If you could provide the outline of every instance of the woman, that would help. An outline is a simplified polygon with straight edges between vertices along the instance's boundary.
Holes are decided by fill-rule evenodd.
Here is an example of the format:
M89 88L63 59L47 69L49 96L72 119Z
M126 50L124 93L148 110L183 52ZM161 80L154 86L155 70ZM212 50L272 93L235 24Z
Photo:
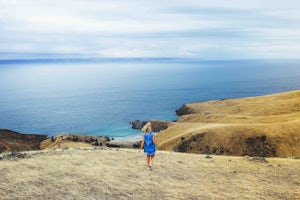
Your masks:
M155 142L156 144L156 137L154 132L152 132L151 125L151 123L149 122L143 127L142 131L144 132L142 139L142 141L141 146L139 150L140 152L143 147L146 154L146 158L148 169L152 170L152 165L155 157L156 147Z

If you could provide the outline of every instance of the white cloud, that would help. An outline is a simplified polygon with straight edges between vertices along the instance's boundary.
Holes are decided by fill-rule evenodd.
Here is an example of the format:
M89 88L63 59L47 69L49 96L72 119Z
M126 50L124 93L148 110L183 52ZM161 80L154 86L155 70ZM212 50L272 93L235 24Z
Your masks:
M151 57L155 55L152 55L152 52L148 52L143 49L139 49L125 48L115 47L113 48L108 48L98 52L98 55L104 57L136 57L137 55L143 57Z
M300 39L300 3L295 0L288 1L278 0L256 0L252 1L234 0L223 1L219 0L206 0L202 1L190 0L183 1L175 0L148 1L144 0L137 1L119 0L104 1L90 0L63 0L59 1L41 0L0 0L0 52L40 52L61 54L76 53L93 56L116 57L157 56L178 57L208 57L213 59L223 57L233 58L256 57L260 58L269 57L298 57L294 51L299 49Z

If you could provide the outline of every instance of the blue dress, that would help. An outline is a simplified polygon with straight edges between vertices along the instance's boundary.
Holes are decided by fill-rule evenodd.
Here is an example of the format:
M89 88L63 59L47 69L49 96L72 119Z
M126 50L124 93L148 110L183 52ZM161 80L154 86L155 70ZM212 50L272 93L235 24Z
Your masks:
M156 150L156 146L153 142L154 131L153 133L152 131L148 134L144 134L144 152L148 155L154 155Z

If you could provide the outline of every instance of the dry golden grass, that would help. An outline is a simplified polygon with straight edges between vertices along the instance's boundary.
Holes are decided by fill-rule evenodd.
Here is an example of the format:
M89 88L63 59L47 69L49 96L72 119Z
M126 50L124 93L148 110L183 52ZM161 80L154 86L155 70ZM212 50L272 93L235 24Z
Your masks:
M0 200L17 199L143 199L270 199L300 199L300 160L274 158L266 160L270 162L262 162L250 161L246 157L214 156L210 159L205 158L205 155L179 153L163 151L158 151L152 171L146 169L144 154L132 149L99 149L89 148L85 149L51 150L38 152L30 152L31 157L17 160L0 160Z
M142 199L300 199L300 160L289 158L267 158L268 162L252 161L245 157L221 156L213 156L208 160L204 154L191 154L162 151L158 151L152 171L146 169L145 155L133 149L90 148L84 143L75 143L67 140L47 141L41 144L41 148L85 147L85 149L60 149L26 152L30 157L14 160L5 159L0 161L0 200L22 199ZM201 148L208 145L212 148L223 147L226 155L240 155L245 154L247 139L260 139L263 135L267 140L252 147L255 149L263 147L276 149L276 156L300 156L300 90L286 93L256 97L195 103L186 105L194 112L192 114L181 116L177 122L169 123L167 129L159 133L157 142L160 149L172 150L187 141L187 152L200 153L199 146Z
M98 145L101 144L101 146L109 140L105 137L91 136L86 135L82 134L62 134L56 136L52 138L48 138L48 139L42 141L39 146L39 149L43 150L46 149L66 148L93 147L97 141Z
M237 99L230 99L209 101L205 102L188 104L187 105L192 111L196 113L211 114L221 114L243 116L250 116L259 117L263 116L267 117L276 115L276 116L281 118L285 118L285 114L298 113L297 115L299 118L300 106L300 90L276 94L254 97L243 98Z
M186 105L193 113L181 116L176 122L171 124L168 129L160 132L158 136L158 147L163 150L172 150L181 145L183 141L190 140L194 136L204 134L204 136L189 143L186 152L197 153L203 153L203 147L201 150L201 145L206 145L213 149L221 148L226 150L225 155L245 155L245 148L249 148L245 141L250 138L254 139L258 137L262 137L266 136L266 146L275 150L274 156L300 156L300 90L278 94L270 95L237 99L217 100L212 101L188 104ZM254 144L253 149L259 144Z

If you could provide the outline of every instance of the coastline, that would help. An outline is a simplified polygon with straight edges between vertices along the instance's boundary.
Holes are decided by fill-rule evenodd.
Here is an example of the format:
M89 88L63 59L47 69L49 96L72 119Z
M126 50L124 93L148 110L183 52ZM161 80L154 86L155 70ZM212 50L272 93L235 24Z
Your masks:
M298 105L300 97L300 90L296 90L287 92L261 96L240 98L236 99L224 99L184 104L183 106L175 111L179 118L173 122L161 120L150 120L154 132L158 134L157 147L161 150L175 151L193 153L240 156L245 155L267 157L279 157L281 156L296 157L300 155L300 149L298 140L300 133L300 109ZM81 134L63 134L51 137L41 142L40 149L54 148L58 148L103 146L121 148L138 148L143 133L139 132L138 133L122 137L110 137L92 136ZM8 142L4 143L0 142L0 150L7 150L9 145L14 139L8 137ZM18 146L23 144L12 144ZM268 106L264 102L269 102Z
M130 136L116 137L112 137L114 138L113 141L120 142L136 142L140 141L142 137L142 133L136 133L138 134L128 135Z
M66 133L79 133L112 137L133 134L128 124L131 120L140 119L145 120L156 118L167 120L176 119L175 110L185 103L205 101L214 99L231 98L237 98L249 96L254 96L285 91L295 88L299 88L299 81L294 79L300 73L292 67L287 67L285 72L294 76L277 76L281 69L274 65L274 70L263 82L251 72L259 70L260 74L268 73L272 66L278 62L262 63L236 62L232 64L219 62L213 66L203 63L199 66L191 63L173 64L159 64L155 65L139 63L131 64L122 63L118 64L99 64L94 62L81 64L55 64L45 65L41 64L21 66L12 66L5 68L1 68L0 73L6 81L1 91L2 96L0 104L0 127L10 129L22 133L48 134L50 136ZM39 78L48 75L44 73L53 69L60 69L53 73L60 76L60 81L56 81L54 76L49 76L46 81ZM17 74L24 74L22 80L16 82L15 90L9 90L12 86L6 76L18 80ZM216 73L233 74L230 72L235 72L237 76L221 77L209 76ZM153 76L157 77L153 88L146 87ZM49 85L48 89L44 90L39 87L40 83ZM243 74L248 74L248 83L243 82ZM280 88L277 82L273 84L274 77L280 78ZM151 76L144 77L137 75L151 72ZM122 66L118 71L111 73L114 67ZM84 80L90 76L90 79L86 85ZM175 82L178 77L183 83ZM72 84L68 84L73 80L77 81ZM62 87L66 84L71 87ZM28 85L21 84L24 82L28 83ZM237 66L245 66L238 69ZM31 76L33 70L35 74ZM201 74L201 78L196 76ZM26 90L21 89L26 86Z

